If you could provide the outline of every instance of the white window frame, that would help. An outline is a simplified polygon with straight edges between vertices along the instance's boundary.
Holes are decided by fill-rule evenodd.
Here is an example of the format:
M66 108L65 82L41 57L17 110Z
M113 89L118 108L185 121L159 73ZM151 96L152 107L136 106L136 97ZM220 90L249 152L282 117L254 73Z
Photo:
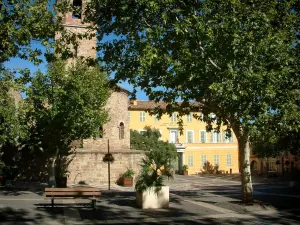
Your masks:
M142 129L137 131L141 134L144 132L146 132L146 130Z
M154 122L158 122L160 120L156 117L158 117L158 114L155 114L154 117Z
M146 118L146 114L143 110L141 113L140 111L140 122L145 122Z
M202 122L203 122L204 115L202 115L204 114L200 112L199 117L199 121Z
M215 143L221 143L222 141L222 136L220 131L219 133L215 133L215 140L216 138ZM218 141L218 139L219 139L219 140Z
M193 117L191 113L189 114L187 114L187 122L192 122L192 117Z
M231 132L231 136L229 139L226 135L226 132L224 132L223 136L224 134L224 138L223 138L225 143L233 143L233 137L234 135L232 131Z
M177 128L173 128L169 130L169 143L171 143L176 144L179 137L179 132ZM171 132L174 131L178 134L176 134L176 138L175 142L171 142Z
M177 122L177 113L173 112L171 116L171 122Z
M188 155L188 167L192 168L193 166L194 168L194 159L193 155Z
M212 130L211 135L210 143L221 143L222 141L222 137L221 132L218 133L214 131L213 132ZM219 142L218 139L218 135L219 137Z
M199 142L202 143L207 143L207 131L205 130L199 130ZM205 132L205 137L204 135L205 140L206 141L202 142L201 137L201 132Z
M186 143L194 143L194 130L187 130L186 133ZM192 142L188 142L188 132L192 132Z
M226 157L226 162L227 166L232 166L232 154L227 154ZM229 158L229 156L230 156L230 157ZM231 160L229 160L229 159L230 159ZM230 164L229 162L230 161Z
M214 155L214 166L218 165L219 167L220 165L220 158L218 154ZM218 160L216 160L216 159L217 159ZM217 164L216 162L217 161Z
M207 156L205 155L201 155L201 159L202 167L201 167L203 170L204 165L207 161Z

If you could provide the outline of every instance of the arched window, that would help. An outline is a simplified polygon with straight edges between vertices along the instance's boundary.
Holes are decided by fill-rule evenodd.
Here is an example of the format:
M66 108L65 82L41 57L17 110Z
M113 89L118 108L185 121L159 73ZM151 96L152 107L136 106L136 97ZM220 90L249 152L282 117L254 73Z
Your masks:
M119 139L124 139L124 124L122 121L119 126Z
M103 138L103 126L100 126L99 129L99 138Z
M73 0L73 9L72 18L77 19L81 19L82 9L82 0Z

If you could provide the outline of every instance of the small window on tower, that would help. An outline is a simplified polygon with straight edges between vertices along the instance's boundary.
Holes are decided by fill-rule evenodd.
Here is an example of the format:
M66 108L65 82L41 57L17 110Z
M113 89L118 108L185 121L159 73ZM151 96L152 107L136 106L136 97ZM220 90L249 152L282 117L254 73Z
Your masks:
M119 128L119 139L124 139L124 124L125 123L121 122Z
M99 138L103 138L103 126L100 126L99 129Z
M77 19L81 19L82 9L82 0L73 0L73 9L72 18Z

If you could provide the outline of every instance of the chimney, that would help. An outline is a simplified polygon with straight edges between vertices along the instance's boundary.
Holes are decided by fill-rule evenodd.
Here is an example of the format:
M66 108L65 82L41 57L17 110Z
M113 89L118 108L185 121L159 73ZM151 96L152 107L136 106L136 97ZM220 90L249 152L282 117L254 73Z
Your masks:
M135 99L131 99L130 102L130 104L136 106L137 104L137 100Z

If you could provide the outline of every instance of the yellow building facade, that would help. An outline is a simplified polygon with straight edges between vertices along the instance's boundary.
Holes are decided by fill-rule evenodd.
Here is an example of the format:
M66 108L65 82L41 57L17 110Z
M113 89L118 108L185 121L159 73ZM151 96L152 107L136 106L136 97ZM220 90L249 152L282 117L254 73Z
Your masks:
M199 112L192 112L191 114L184 116L183 121L184 122L182 135L180 132L178 123L177 113L173 113L171 117L168 115L164 115L159 119L154 115L150 115L145 110L153 108L159 104L164 107L165 103L155 103L148 101L141 101L135 100L130 103L128 111L129 123L130 129L142 132L144 131L146 126L159 130L161 134L161 139L175 144L178 154L178 162L175 169L180 170L184 164L189 166L189 174L195 174L200 172L203 170L203 166L206 161L210 162L213 165L218 165L220 170L230 173L238 173L238 148L237 141L234 135L230 138L226 138L226 134L223 130L219 133L213 132L207 132L205 128L206 124L193 117L193 114L201 115Z

